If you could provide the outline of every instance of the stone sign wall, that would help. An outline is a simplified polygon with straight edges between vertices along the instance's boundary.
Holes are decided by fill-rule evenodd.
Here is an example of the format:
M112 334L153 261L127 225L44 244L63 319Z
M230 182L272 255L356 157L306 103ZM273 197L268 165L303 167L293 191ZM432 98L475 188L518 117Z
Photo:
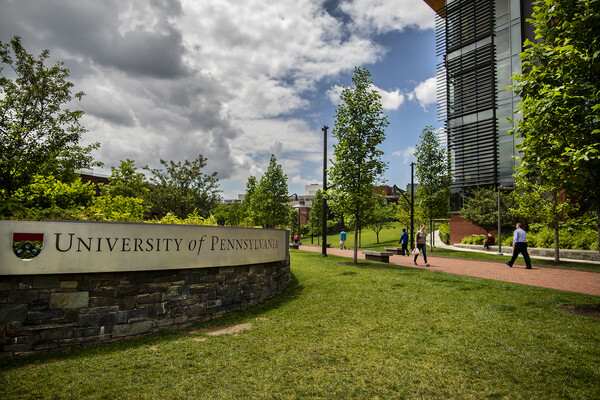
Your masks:
M159 226L151 224L112 224L57 222L44 223L0 221L0 357L5 358L42 351L110 341L157 332L162 328L176 328L198 323L258 304L281 293L290 283L288 232L280 230L189 226Z

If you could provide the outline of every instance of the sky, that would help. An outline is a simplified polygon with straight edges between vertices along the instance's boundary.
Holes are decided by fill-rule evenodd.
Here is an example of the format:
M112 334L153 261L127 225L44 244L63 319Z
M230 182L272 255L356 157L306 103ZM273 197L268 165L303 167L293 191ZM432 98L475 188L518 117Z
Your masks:
M82 139L83 145L100 141L101 147L92 154L105 167L93 169L95 174L107 176L121 160L132 159L138 167L160 168L160 159L177 161L194 160L201 154L207 159L205 174L216 171L223 198L232 199L243 193L249 176L261 177L273 153L288 178L289 193L305 194L305 184L322 183L323 157L323 126L328 125L328 159L332 158L335 140L332 134L341 87L350 86L355 66L362 66L369 70L389 121L382 149L388 168L383 178L386 184L405 188L410 181L410 163L421 132L428 125L441 127L436 117L435 46L435 13L421 0L353 0L331 1L307 0L134 0L0 0L0 41L5 43L18 34L27 51L37 56L44 48L50 51L50 66L60 60L69 69L75 92L85 91L85 98L69 107L85 111L81 121L87 130Z

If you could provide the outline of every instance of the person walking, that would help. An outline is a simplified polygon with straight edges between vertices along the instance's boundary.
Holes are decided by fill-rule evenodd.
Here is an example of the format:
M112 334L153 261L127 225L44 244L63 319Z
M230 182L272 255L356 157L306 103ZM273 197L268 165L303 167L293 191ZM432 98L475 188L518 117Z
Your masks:
M426 233L425 231L426 227L425 225L421 225L420 231L417 232L416 237L416 248L417 250L414 259L414 264L417 265L417 260L420 252L421 254L422 252L425 263L425 266L430 266L428 262L427 263L426 248Z
M525 260L526 265L526 269L532 269L531 262L527 249L527 245L526 232L522 228L522 224L517 222L516 228L513 235L513 253L512 257L509 262L505 263L510 267L512 267L518 256L520 252Z
M403 232L401 235L399 242L400 243L402 244L402 254L403 256L407 256L410 255L408 248L409 235L407 233L405 228L403 228Z
M346 244L345 246L346 238L346 233L343 229L340 234L340 248L342 249L346 249Z

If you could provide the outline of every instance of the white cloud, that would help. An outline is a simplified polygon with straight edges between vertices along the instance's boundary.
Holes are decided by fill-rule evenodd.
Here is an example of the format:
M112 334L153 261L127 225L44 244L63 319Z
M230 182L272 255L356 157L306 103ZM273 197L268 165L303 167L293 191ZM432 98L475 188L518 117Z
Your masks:
M427 111L427 105L433 104L437 102L437 81L435 76L424 81L419 83L411 93L409 99L418 101L425 111Z
M392 91L388 91L381 89L377 88L377 89L382 97L382 105L384 110L396 110L404 103L405 97L400 91L399 89Z
M415 27L419 29L433 29L435 26L435 13L424 1L416 0L354 0L352 1L345 1L339 6L343 11L352 17L354 23L357 29L364 31L370 32L374 31L380 34L396 30L401 32L408 27Z
M410 146L403 150L395 151L392 154L395 156L399 157L404 161L402 161L405 165L409 164L412 159L414 158L414 154L416 150L416 148L412 146Z
M327 89L326 95L329 99L334 105L339 105L341 102L341 94L343 90L343 87L338 85L334 85L336 86L332 86L328 91Z
M251 0L242 2L196 1L184 1L184 17L181 22L188 51L187 63L216 77L231 93L235 93L235 98L227 104L234 118L274 117L308 106L302 95L304 91L313 89L321 79L350 70L355 65L374 62L383 56L384 49L366 38L353 35L346 37L342 36L343 24L321 9L320 2L307 0L285 0L267 3L261 0Z
M87 112L82 121L88 129L83 143L100 142L102 146L93 156L108 168L127 158L134 159L139 166L159 167L159 160L192 160L202 153L208 160L207 171L216 171L223 186L235 184L235 191L244 186L249 174L260 176L267 164L270 152L274 152L293 181L321 181L322 133L294 114L310 107L308 96L323 84L335 82L341 73L351 72L354 66L374 64L382 59L386 50L374 41L372 33L404 29L408 26L429 29L433 23L433 12L421 1L382 1L358 0L343 3L339 8L350 16L352 22L336 19L325 10L322 0L284 0L276 1L170 0L132 3L115 0L96 2L73 0L57 0L52 2L10 1L0 14L0 40L5 43L15 34L22 36L25 47L35 54L49 48L52 58L65 61L76 89L87 93L83 101L75 106ZM398 88L379 89L385 110L397 110L409 95ZM335 103L342 87L333 86L326 95ZM414 95L426 104L427 99L415 91Z
M378 91L381 96L381 103L384 110L396 110L404 103L405 99L405 95L398 89L387 91L383 89L377 87L373 85L372 89ZM341 95L343 87L336 85L330 88L326 93L326 94L329 99L333 104L338 105L341 103Z

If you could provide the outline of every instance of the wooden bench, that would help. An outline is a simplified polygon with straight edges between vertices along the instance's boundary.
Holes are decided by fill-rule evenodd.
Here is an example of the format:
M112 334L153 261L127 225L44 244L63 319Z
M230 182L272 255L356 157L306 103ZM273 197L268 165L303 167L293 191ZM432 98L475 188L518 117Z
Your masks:
M299 249L299 246L303 244L300 242L297 243L290 243L289 248L292 249Z
M402 248L400 247L384 247L384 248L386 252L390 252L395 255L401 255L402 253Z
M365 256L366 260L382 262L387 263L389 263L389 257L393 255L391 252L379 251L371 251L363 250L362 252Z

